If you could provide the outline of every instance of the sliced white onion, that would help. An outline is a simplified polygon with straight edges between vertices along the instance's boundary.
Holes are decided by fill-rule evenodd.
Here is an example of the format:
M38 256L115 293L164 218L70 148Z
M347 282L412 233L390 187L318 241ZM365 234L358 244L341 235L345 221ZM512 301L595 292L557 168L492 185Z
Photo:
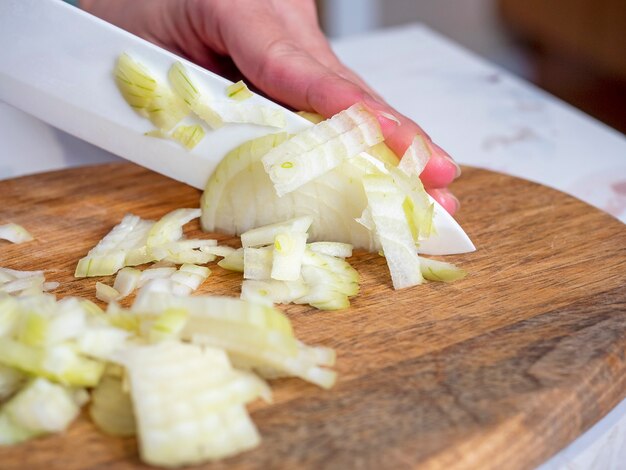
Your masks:
M0 239L4 239L13 243L18 244L33 240L34 238L26 229L19 225L14 223L7 223L9 224L0 225Z
M115 300L119 300L121 297L120 293L114 288L105 284L101 282L97 282L95 288L96 286L96 298L107 303Z
M127 267L120 270L117 274L114 282L113 287L119 294L120 298L124 298L131 294L138 286L142 274L140 270L133 268Z
M251 247L247 247L243 249L243 271L245 279L252 279L265 280L271 278L273 253L270 247L257 248Z
M419 259L414 239L407 221L403 206L406 196L399 190L392 177L388 175L368 175L363 178L363 182L378 237L382 245L384 255L390 270L394 288L399 289L416 285L422 283L423 279L420 269Z
M314 252L336 257L343 258L347 258L352 256L353 245L339 242L314 242L307 245L310 250Z
M189 150L193 149L203 139L206 134L202 126L196 124L187 126L184 125L180 125L175 128L171 135L172 139L176 140L182 145Z
M427 164L431 156L431 151L425 139L420 135L416 135L404 154L397 167L408 175L419 176Z
M300 133L278 146L269 151L262 159L264 167L273 183L278 196L282 196L317 178L340 165L343 161L356 155L383 140L383 136L377 118L360 104L357 104L337 114L330 119Z
M118 59L115 70L115 78L119 89L127 103L139 114L149 119L157 128L167 131L173 128L187 114L187 110L181 99L170 91L165 85L159 84L146 67L133 59L127 54L121 54Z
M217 256L221 257L225 257L235 252L237 249L224 245L219 246L206 246L200 247L200 250L207 253Z
M306 242L308 237L307 233L292 231L294 232L285 232L277 233L274 240L271 273L271 278L276 280L291 281L295 281L299 279L301 275L302 260L306 246ZM245 250L244 252L244 270L245 268Z
M226 93L227 97L238 101L242 101L250 98L253 96L252 92L248 89L247 85L241 80L226 87Z
M313 219L308 216L304 216L291 219L283 222L267 225L249 230L241 234L242 247L256 247L273 244L278 233L293 232L306 233L311 225Z

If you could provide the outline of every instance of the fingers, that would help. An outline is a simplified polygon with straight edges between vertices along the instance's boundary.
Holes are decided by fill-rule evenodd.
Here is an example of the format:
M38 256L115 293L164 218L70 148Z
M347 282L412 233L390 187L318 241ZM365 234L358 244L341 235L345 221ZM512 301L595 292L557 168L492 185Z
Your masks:
M459 177L461 173L461 168L447 153L436 144L431 141L430 143L431 152L431 156L426 166L420 176L420 178L426 188L445 188L455 179Z
M195 24L193 29L201 32L207 45L219 53L227 53L251 83L270 97L298 110L314 111L326 117L330 117L358 102L362 102L377 115L387 144L397 155L402 156L417 134L422 135L428 143L432 143L428 135L416 123L394 110L372 91L367 84L337 59L317 25L314 9L311 0L267 0L263 2L240 0L221 1L211 2L211 15L198 14L194 17L203 19L201 23ZM458 167L442 149L432 144L432 156L421 177L426 188L443 188L450 184L458 174ZM259 25L252 30L249 25Z

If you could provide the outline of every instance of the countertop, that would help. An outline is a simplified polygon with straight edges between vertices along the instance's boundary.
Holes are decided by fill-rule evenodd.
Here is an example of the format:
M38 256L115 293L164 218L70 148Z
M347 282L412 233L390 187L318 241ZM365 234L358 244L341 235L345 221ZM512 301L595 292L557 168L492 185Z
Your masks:
M335 41L333 45L339 57L358 72L396 108L419 123L433 138L462 164L498 171L543 184L570 194L626 222L626 138L620 133L604 125L546 93L490 64L421 25L413 25ZM0 101L0 179L39 172L117 160L116 156L78 140ZM541 470L566 469L618 469L626 460L626 399L602 420L571 444L541 466Z

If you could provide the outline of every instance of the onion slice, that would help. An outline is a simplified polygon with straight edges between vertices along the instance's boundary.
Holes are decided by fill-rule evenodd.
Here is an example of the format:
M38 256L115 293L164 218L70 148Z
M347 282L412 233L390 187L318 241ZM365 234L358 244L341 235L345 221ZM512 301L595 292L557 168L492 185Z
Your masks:
M423 282L417 250L414 239L403 208L406 197L399 189L390 175L368 175L363 178L363 182L377 235L382 245L383 252L391 273L394 289L400 289L416 285Z
M13 223L7 223L9 224L0 225L0 238L11 242L15 244L18 244L34 240L34 237L23 227L17 224Z
M331 118L297 134L285 142L269 151L262 159L264 167L273 183L278 197L282 196L317 178L340 165L344 160L352 157L383 141L383 135L376 117L359 104L357 104L339 113Z
M420 175L430 159L432 153L425 139L420 135L416 135L407 149L397 167L408 175L413 175L417 177Z

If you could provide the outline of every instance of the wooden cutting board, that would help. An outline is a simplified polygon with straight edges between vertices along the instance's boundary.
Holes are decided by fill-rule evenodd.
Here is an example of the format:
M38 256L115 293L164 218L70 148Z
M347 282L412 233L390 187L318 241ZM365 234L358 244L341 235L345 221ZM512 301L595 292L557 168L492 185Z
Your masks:
M464 206L458 218L478 247L477 253L447 257L471 273L465 280L451 284L432 283L401 291L392 291L384 259L361 251L350 260L362 276L362 291L348 311L322 312L299 306L286 307L298 336L307 342L337 348L339 383L329 392L294 379L274 381L275 404L253 404L252 413L264 440L258 449L205 468L410 468L531 468L548 458L601 418L626 395L626 225L567 195L526 181L481 170L467 169L454 188ZM130 164L111 164L38 175L0 182L0 222L11 221L25 225L38 239L26 245L0 244L0 267L48 270L48 279L61 282L57 295L82 295L93 299L95 279L72 279L76 261L128 212L154 219L175 208L196 206L201 192ZM63 435L44 438L12 448L0 448L1 469L142 469L134 440L105 437L83 416ZM214 266L213 274L200 290L206 293L237 295L241 276ZM237 240L222 236L223 241L234 244Z

